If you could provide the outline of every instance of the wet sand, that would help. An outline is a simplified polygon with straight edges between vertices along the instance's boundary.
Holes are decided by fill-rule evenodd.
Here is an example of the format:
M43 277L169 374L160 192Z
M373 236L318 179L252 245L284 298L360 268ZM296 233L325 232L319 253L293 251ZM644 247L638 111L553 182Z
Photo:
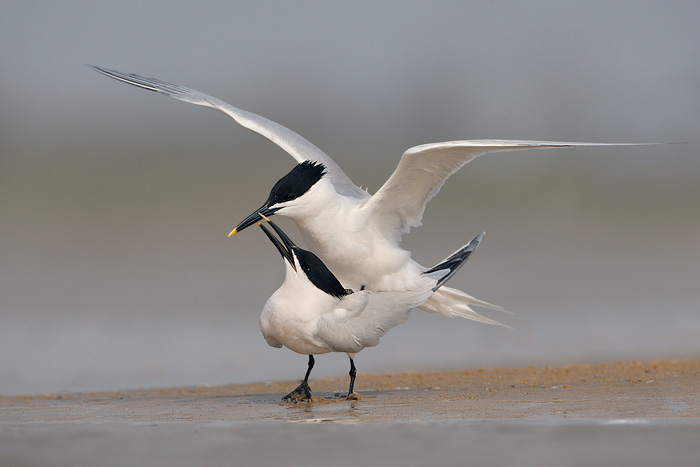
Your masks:
M165 388L104 392L0 397L0 465L31 464L49 461L54 465L69 465L93 459L112 459L106 465L136 465L146 460L167 465L207 460L219 463L232 456L247 465L281 462L294 465L341 454L352 457L332 463L344 466L360 462L388 465L411 463L458 464L463 455L476 462L556 463L577 466L621 456L627 461L660 459L667 465L681 465L700 456L700 360L670 360L664 361L512 368L498 368L428 372L410 372L375 375L359 373L356 385L361 400L344 400L348 377L311 379L314 400L298 404L280 403L281 396L295 387L295 381L203 387ZM440 463L427 456L436 451L432 442L440 444ZM400 449L395 453L377 463L377 456L389 449ZM587 450L586 458L560 457Z

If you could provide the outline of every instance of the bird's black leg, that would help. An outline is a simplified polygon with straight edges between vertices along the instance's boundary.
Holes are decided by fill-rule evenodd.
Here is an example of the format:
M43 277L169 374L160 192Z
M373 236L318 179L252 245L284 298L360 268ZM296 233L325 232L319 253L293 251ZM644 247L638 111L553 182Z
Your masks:
M309 355L307 372L306 373L304 379L298 387L287 395L283 397L283 400L287 400L295 403L303 401L307 401L311 400L311 389L308 384L308 379L315 362L313 355Z
M312 369L315 363L315 360L313 355L309 355L307 371L305 375L305 377L303 381L308 384L308 379L310 375Z
M356 369L354 363L353 357L350 357L350 365L351 365L349 373L350 377L350 383L348 392L347 399L354 400L358 399L358 394L354 393L354 385L356 374Z

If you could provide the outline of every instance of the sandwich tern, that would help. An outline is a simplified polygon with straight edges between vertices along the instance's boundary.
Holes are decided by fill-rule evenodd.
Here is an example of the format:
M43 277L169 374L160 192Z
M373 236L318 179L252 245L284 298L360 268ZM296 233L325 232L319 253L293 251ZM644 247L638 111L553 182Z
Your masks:
M350 358L350 381L347 398L352 399L357 397L354 393L356 370L354 363L354 355L366 347L376 346L381 338L389 329L406 321L411 310L421 305L453 275L462 267L483 238L483 233L432 268L422 272L420 284L414 289L389 292L379 292L367 289L354 291L346 288L316 255L295 245L291 240L278 226L263 215L264 219L271 225L279 239L260 222L257 223L275 246L284 259L286 275L283 284L266 302L260 317L260 324L263 335L269 345L278 348L284 346L300 354L309 355L307 371L303 380L298 387L282 399L294 402L310 400L311 394L308 379L315 362L314 355L332 352L345 352Z
M296 133L277 123L195 90L154 79L89 65L96 71L114 79L186 102L215 109L229 116L242 126L262 135L290 154L299 163L274 186L266 203L242 221L229 236L255 223L262 217L276 214L290 218L297 224L308 247L320 256L343 284L353 289L364 287L377 291L399 291L412 289L420 285L425 268L411 258L411 253L399 246L402 235L420 224L426 203L438 192L448 177L476 157L489 152L545 148L595 147L608 146L632 146L656 143L594 143L510 140L467 140L425 144L413 147L404 152L395 171L378 191L373 195L355 185L333 160L317 147ZM451 317L458 316L490 324L501 324L473 311L471 305L503 310L499 307L477 299L459 290L442 287L419 308Z

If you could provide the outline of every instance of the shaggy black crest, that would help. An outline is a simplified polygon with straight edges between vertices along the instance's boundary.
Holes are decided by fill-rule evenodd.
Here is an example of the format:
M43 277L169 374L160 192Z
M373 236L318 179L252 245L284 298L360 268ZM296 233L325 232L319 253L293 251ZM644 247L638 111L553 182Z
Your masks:
M270 207L276 204L293 200L303 195L325 175L325 166L318 162L306 160L300 163L274 185L267 200L266 205Z
M345 289L334 275L316 255L306 250L295 248L294 252L302 269L311 282L318 288L324 292L337 298L342 298L350 293Z

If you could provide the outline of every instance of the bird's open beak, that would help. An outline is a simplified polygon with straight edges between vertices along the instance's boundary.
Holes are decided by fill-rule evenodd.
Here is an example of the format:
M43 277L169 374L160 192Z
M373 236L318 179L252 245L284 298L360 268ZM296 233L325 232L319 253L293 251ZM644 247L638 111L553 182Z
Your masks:
M270 219L263 215L261 217L268 222L279 236L279 239L260 222L257 223L265 233L270 240L275 246L283 258L287 260L296 272L296 269L293 256L292 251L295 246L289 237L274 223Z
M248 216L234 228L234 230L228 235L229 237L254 224L259 223L260 219L268 216L272 216L279 208L270 208L265 204Z

